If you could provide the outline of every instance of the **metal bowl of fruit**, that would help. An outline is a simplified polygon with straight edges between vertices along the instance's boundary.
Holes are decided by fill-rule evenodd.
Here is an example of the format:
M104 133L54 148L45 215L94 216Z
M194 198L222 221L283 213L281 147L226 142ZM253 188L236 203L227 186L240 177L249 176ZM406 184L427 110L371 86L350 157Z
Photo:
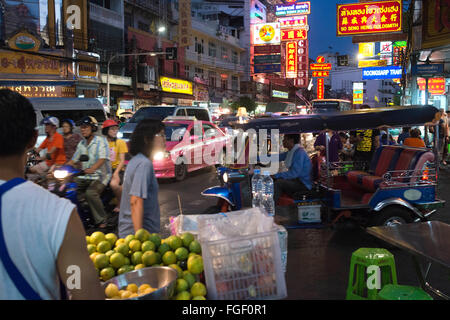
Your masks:
M177 277L177 271L169 267L148 267L125 273L110 279L102 284L104 290L106 295L109 299L120 299L143 300L166 300L174 295Z

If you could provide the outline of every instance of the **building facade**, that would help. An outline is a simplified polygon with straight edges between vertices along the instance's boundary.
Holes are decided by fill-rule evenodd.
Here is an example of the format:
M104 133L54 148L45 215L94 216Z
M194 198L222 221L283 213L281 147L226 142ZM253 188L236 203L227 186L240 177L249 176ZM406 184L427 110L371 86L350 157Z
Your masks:
M1 3L0 26L0 58L2 70L0 81L0 86L9 88L28 97L75 97L80 96L95 97L100 83L99 55L95 53L89 45L88 25L87 18L88 4L86 0L46 1L33 0L27 1L8 0ZM82 14L78 15L65 9L70 5Z

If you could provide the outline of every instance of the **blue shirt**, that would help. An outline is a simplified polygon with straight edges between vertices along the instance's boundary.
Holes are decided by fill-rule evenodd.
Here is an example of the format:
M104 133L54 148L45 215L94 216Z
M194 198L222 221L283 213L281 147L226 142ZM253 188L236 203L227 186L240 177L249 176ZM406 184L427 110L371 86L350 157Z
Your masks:
M120 205L119 222L118 230L120 238L123 238L130 234L135 234L134 226L131 217L131 203L130 205L131 196L135 196L144 199L144 205L143 228L152 233L160 233L160 209L158 199L158 185L151 160L140 152L130 160L125 171L123 185L122 196Z
M275 178L288 179L300 179L303 184L309 189L313 188L312 187L312 164L310 159L306 151L302 148L298 148L295 152L293 156L291 167L285 172L281 172L274 175ZM287 154L287 152L279 154L279 161L285 161Z

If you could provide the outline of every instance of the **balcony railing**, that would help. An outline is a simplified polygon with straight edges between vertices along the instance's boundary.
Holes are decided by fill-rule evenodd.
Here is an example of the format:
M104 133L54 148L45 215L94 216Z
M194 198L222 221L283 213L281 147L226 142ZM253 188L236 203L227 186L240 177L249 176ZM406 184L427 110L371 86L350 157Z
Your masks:
M191 21L192 29L206 34L215 38L219 41L223 43L227 43L233 45L237 47L241 47L239 41L239 39L230 35L222 35L217 29L217 25L212 24L203 22L193 18Z
M186 52L186 60L196 63L198 63L211 68L217 68L231 71L239 73L243 73L245 67L240 64L227 61L220 58L215 57L211 57L207 55L203 54L199 54L188 50Z
M90 4L90 19L96 21L121 29L125 28L124 27L124 23L122 15L116 12L91 3Z

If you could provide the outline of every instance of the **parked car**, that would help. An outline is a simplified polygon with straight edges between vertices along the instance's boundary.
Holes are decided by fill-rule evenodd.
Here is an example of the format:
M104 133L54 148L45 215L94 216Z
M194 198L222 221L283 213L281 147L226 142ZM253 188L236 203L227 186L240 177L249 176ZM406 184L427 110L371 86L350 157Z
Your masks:
M225 155L226 145L228 137L219 128L209 121L199 121L192 119L186 119L176 120L170 118L164 121L166 136L166 150L156 153L153 159L154 170L157 178L174 178L178 181L185 180L187 173L216 164L223 163Z
M192 106L144 106L139 109L135 113L127 123L120 128L117 138L127 141L129 140L134 129L141 120L148 118L156 118L162 120L170 116L185 116L194 117L198 120L207 121L211 122L210 114L207 108Z

